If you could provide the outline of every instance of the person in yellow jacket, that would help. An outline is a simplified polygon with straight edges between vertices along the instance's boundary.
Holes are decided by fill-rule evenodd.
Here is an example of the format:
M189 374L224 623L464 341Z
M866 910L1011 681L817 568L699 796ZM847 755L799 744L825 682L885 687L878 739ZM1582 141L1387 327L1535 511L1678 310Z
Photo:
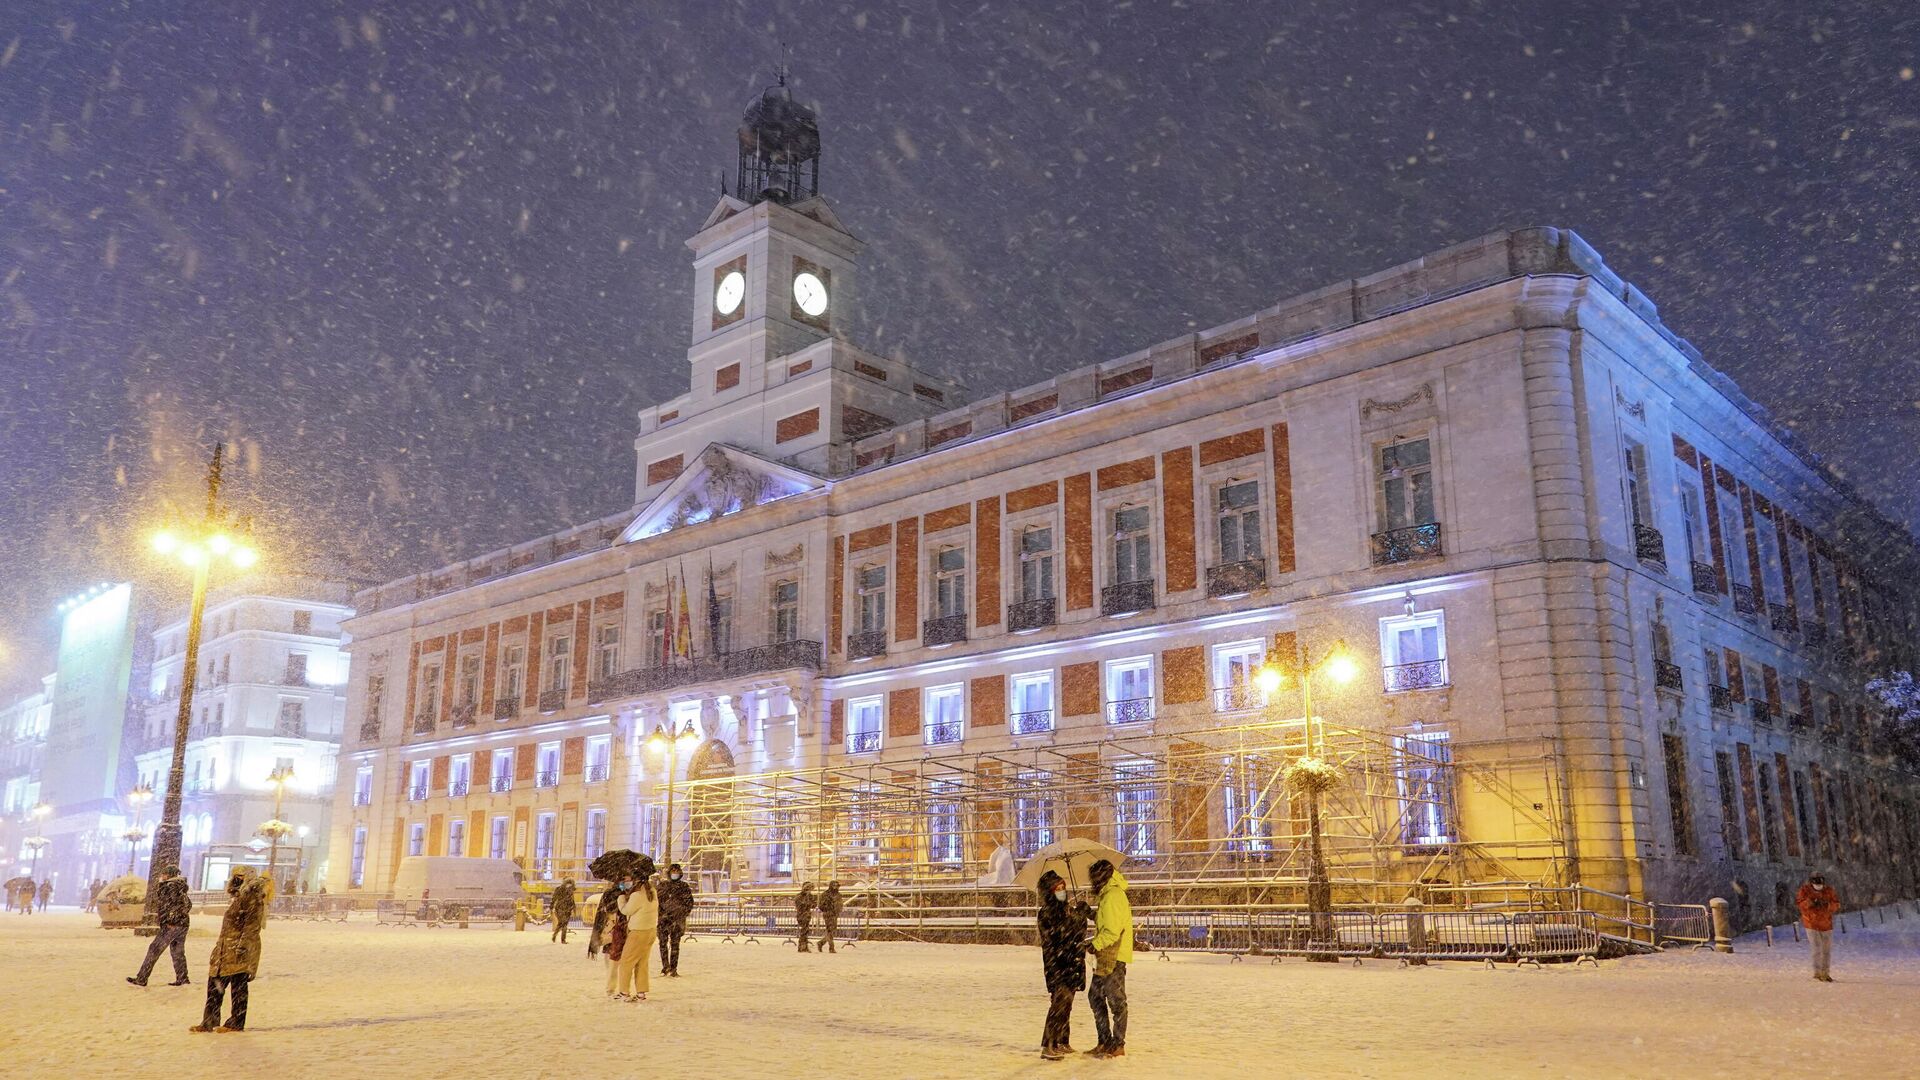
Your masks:
M1109 1058L1124 1056L1128 1010L1125 979L1127 968L1133 957L1134 930L1126 879L1117 872L1111 861L1102 859L1089 868L1089 878L1096 894L1094 935L1088 947L1095 957L1095 971L1088 989L1088 1001L1094 1014L1099 1045L1089 1053L1088 1057Z

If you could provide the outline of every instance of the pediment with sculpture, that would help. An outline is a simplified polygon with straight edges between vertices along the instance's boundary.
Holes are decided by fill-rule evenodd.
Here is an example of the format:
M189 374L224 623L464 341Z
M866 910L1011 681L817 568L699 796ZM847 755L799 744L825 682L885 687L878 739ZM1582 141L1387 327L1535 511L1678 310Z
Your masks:
M708 446L675 480L651 500L622 535L623 543L702 523L823 487L826 481L816 476L760 457L737 448L716 444Z

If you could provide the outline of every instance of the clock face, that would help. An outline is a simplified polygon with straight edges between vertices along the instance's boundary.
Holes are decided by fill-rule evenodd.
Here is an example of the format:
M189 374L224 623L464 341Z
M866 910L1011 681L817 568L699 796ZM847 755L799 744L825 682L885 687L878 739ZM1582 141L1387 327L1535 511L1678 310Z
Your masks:
M817 275L809 271L802 271L793 278L793 295L795 303L803 313L810 317L817 318L828 309L828 296L826 286Z
M717 313L723 316L732 315L739 307L743 299L746 286L744 275L737 269L726 274L714 289L714 306Z

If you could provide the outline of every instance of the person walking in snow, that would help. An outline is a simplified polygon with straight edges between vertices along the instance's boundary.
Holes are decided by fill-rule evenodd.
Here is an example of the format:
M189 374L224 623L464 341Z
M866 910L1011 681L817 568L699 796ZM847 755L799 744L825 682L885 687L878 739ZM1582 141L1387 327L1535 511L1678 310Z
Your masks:
M147 904L153 909L156 930L137 975L126 978L129 983L145 987L156 963L163 952L170 952L176 979L169 986L187 985L189 981L184 943L189 927L191 906L186 882L175 867L167 866L161 869L161 879Z
M617 904L625 929L614 971L616 1000L645 1001L650 985L648 963L659 921L659 895L653 883L654 865L650 858L641 856L635 874L623 880L623 888Z
M207 976L208 989L201 1023L190 1028L194 1032L236 1032L245 1030L249 1000L249 984L257 973L262 951L261 931L272 896L272 884L251 866L243 865L235 868L225 887L230 901L209 960ZM225 1024L219 1023L223 994L231 997L231 1010Z
M812 916L817 904L814 887L810 881L803 885L794 902L798 929L798 951L804 953L809 951L809 939Z
M1796 896L1796 904L1809 937L1814 980L1831 983L1830 964L1833 922L1840 909L1840 901L1836 891L1827 883L1822 873L1815 871L1799 889Z
M1086 986L1085 933L1090 911L1084 902L1076 901L1070 904L1066 899L1068 886L1058 873L1048 869L1038 881L1039 903L1037 922L1042 955L1045 986L1050 996L1043 1032L1041 1057L1056 1061L1073 1053L1070 1044L1070 1017L1074 996Z
M838 920L844 906L840 883L836 880L830 882L819 898L818 905L823 924L823 937L816 946L816 951L837 953L835 942Z
M1132 960L1134 932L1126 881L1109 860L1101 859L1089 868L1089 877L1096 896L1094 937L1087 947L1095 956L1095 972L1088 989L1088 998L1094 1014L1099 1044L1088 1056L1099 1058L1124 1057L1128 1014L1128 1004L1125 981L1127 968Z
M53 889L51 878L40 884L38 892L39 910L44 913L49 903Z
M677 969L681 942L687 927L687 921L694 908L694 893L691 885L684 880L684 870L680 863L669 865L666 881L659 886L659 912L658 939L662 974L671 977L679 977Z
M555 890L552 897L552 908L553 930L549 941L556 940L563 945L567 943L567 933L575 912L575 881L569 876Z

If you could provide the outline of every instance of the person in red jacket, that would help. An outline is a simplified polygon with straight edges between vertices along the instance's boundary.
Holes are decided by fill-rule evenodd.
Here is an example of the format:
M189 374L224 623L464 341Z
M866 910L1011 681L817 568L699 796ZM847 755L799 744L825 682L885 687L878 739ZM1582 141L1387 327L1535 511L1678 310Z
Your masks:
M1829 972L1833 923L1834 918L1840 909L1840 903L1836 891L1827 884L1823 874L1816 872L1797 890L1796 903L1809 936L1815 979L1824 982L1833 982Z

